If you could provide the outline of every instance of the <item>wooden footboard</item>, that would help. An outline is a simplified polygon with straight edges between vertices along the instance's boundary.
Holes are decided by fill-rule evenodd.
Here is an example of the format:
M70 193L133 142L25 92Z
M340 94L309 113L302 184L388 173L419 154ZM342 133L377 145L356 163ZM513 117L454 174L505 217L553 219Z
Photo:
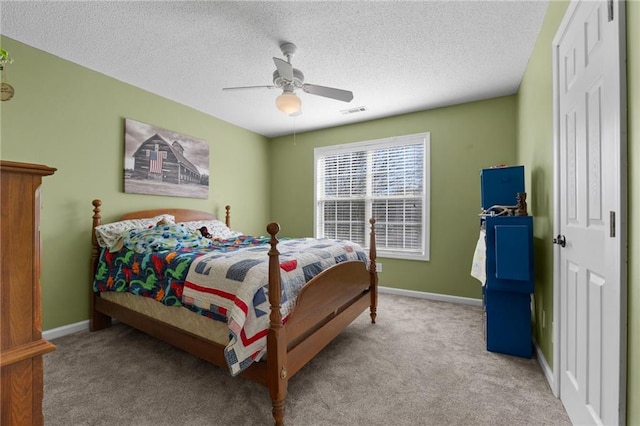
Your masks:
M276 223L269 224L267 230L271 236L271 243L269 270L269 292L271 308L270 325L267 347L268 358L267 376L272 402L272 411L276 426L283 424L284 409L288 380L328 344L369 306L372 322L375 323L377 304L377 289L375 219L371 218L369 271L364 263L357 261L342 262L324 271L305 284L298 295L286 325L282 325L280 310L281 290L279 258L277 234L280 228Z
M377 306L377 278L376 265L375 220L371 218L369 265L356 261L343 262L317 275L302 288L286 323L282 323L281 308L281 288L280 267L277 235L280 229L278 223L270 223L266 229L271 237L269 255L269 280L270 326L267 337L267 360L254 363L240 374L268 387L272 401L272 411L275 425L283 425L284 403L287 392L288 380L339 334L347 326L369 307L372 323L375 323ZM111 316L119 320L223 368L227 369L224 353L224 346L187 332L163 322L104 299L91 290L91 331L96 331L111 325ZM155 209L124 214L121 219L152 217L162 213L174 214L176 221L198 220L215 218L211 213L182 209ZM93 207L91 267L91 284L94 279L99 252L94 228L101 224L101 200L93 200ZM226 206L226 224L230 225L230 207Z

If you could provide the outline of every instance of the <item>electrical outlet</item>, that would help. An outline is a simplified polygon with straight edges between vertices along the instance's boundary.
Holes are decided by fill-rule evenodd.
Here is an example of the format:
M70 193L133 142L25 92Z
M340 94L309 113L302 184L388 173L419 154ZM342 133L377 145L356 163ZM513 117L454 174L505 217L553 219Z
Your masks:
M380 262L376 262L376 271L380 273L381 271L382 273L382 263Z

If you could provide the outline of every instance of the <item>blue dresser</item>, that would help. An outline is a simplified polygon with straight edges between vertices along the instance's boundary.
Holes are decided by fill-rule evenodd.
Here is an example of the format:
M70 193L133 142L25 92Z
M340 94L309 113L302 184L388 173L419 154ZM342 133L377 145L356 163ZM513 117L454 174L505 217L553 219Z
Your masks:
M530 358L532 354L531 315L531 295L534 289L533 266L533 221L531 216L517 216L517 211L513 210L504 213L504 207L517 205L517 193L524 193L524 166L506 167L481 170L481 187L482 209L490 213L481 219L481 225L485 231L486 281L483 287L484 306L486 317L486 344L489 351ZM492 209L493 206L503 206L503 208Z

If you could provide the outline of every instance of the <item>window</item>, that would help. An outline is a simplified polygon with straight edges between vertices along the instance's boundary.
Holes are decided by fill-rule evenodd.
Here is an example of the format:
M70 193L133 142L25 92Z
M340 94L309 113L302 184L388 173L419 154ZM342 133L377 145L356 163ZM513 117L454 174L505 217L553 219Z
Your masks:
M425 260L429 260L429 215L428 194L429 132L378 140L315 148L315 233L317 237L348 239L367 247L369 242L369 218L375 217L377 255L381 257Z

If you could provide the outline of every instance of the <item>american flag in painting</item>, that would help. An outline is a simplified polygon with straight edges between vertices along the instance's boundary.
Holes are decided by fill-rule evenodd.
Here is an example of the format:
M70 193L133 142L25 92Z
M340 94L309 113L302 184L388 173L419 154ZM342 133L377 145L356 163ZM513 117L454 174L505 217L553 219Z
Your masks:
M162 173L162 160L165 153L161 151L151 151L150 154L150 172L153 173Z

